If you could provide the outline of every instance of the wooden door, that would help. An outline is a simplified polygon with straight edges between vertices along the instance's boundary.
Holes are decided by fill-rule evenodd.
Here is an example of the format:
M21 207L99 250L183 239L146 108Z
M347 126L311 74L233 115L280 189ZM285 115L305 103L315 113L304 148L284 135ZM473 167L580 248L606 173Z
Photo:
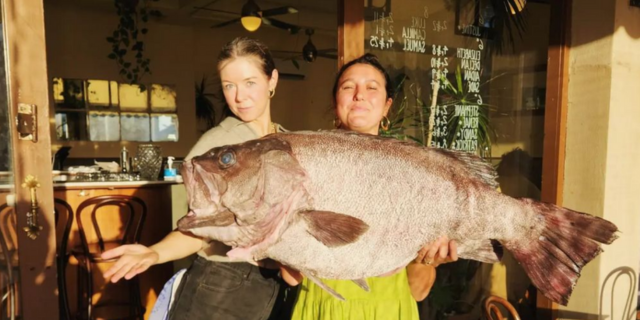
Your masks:
M3 221L3 239L10 241L7 252L13 256L10 260L3 259L4 271L11 270L16 290L11 296L16 298L15 310L3 309L3 317L12 317L7 312L16 314L21 320L58 319L57 274L55 261L56 251L56 240L54 224L51 153L49 126L49 106L43 7L43 0L0 0L2 15L2 58L0 113L0 204L8 203L7 219Z

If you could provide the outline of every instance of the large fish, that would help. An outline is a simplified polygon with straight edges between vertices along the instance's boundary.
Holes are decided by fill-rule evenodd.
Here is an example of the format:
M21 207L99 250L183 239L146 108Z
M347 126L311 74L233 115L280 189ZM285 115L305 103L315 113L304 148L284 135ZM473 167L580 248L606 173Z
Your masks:
M511 251L536 286L551 300L566 305L583 266L601 252L600 243L610 243L616 239L617 226L597 217L529 199L516 199L497 192L494 169L476 156L467 153L421 147L416 144L385 138L341 131L320 131L277 134L240 144L215 148L183 164L182 172L189 196L190 212L178 222L180 229L233 246L228 255L236 259L251 261L270 258L296 269L338 298L342 297L318 279L352 279L364 289L368 288L364 278L389 274L403 268L415 258L420 248L444 235L458 242L458 257L492 263L500 261L502 247Z

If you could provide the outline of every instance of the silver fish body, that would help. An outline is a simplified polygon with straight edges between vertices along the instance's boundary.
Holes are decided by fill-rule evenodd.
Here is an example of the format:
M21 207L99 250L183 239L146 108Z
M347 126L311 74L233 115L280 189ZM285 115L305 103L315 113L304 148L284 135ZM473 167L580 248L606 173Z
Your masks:
M515 199L498 192L493 168L477 157L466 153L421 147L415 144L384 138L340 131L276 134L240 145L217 148L187 164L185 168L190 195L198 195L198 199L190 199L192 204L202 205L202 195L209 193L214 212L181 220L181 227L202 236L220 240L235 247L228 255L247 260L257 260L268 257L297 269L321 285L320 278L354 280L387 274L404 267L415 258L420 248L444 235L457 242L459 257L492 263L500 260L502 247L509 249L524 267L535 285L553 300L565 305L582 267L601 251L597 242L610 243L615 239L616 227L608 221L566 209L528 199ZM226 226L221 224L221 217L227 217ZM199 179L207 183L193 183ZM205 224L215 220L214 226ZM232 157L233 164L226 163Z

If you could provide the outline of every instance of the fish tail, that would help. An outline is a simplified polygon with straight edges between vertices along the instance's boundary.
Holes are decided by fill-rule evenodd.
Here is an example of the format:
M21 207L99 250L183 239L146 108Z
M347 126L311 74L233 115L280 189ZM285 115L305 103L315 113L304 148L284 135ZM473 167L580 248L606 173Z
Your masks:
M538 239L527 241L525 246L520 245L509 249L509 243L504 243L523 267L535 286L546 296L555 302L566 305L572 292L583 266L596 257L602 250L599 243L611 244L616 238L618 229L612 222L594 216L549 204L526 199L521 199L528 207L533 208L540 216L540 222L545 225Z

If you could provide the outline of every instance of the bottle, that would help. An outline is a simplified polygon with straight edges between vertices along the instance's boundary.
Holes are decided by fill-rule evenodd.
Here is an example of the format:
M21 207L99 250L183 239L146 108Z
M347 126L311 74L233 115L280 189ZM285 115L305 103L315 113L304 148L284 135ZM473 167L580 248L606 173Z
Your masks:
M177 171L176 169L172 167L174 159L176 158L169 156L167 159L167 168L165 168L164 173L164 180L167 181L176 181Z
M123 147L120 154L120 160L121 172L123 173L127 173L129 168L128 169L129 159L129 154L126 148L126 147L123 146Z

